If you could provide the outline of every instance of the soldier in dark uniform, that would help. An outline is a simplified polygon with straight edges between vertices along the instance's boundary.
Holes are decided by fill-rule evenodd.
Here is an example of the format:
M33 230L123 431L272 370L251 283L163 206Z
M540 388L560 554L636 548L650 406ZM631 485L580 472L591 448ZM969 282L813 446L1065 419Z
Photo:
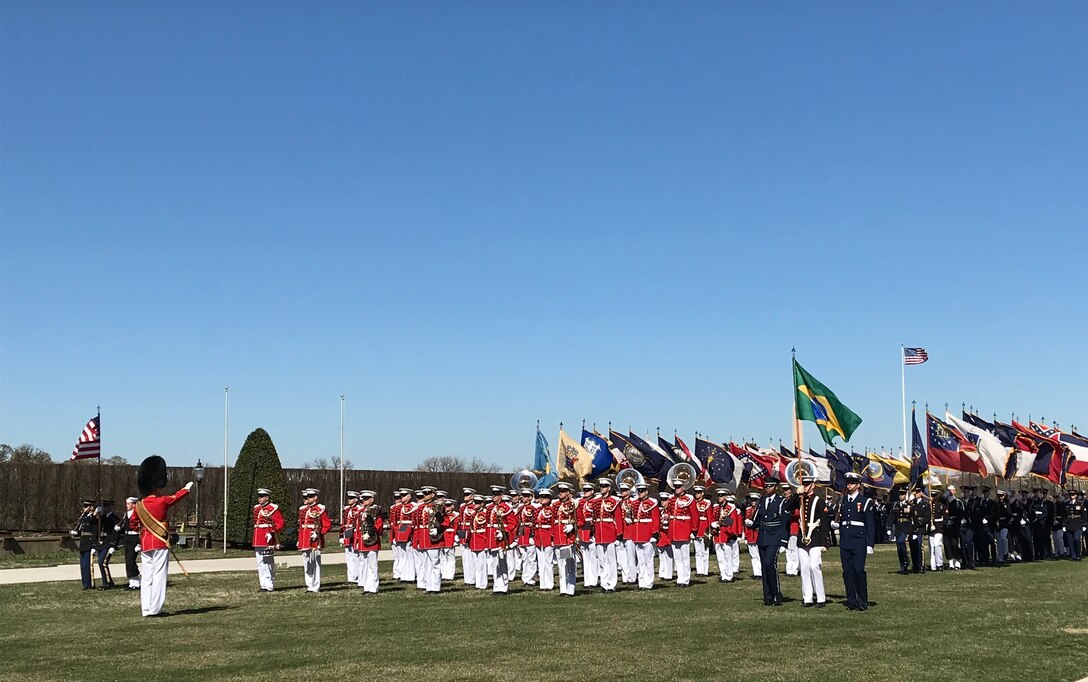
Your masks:
M1068 556L1068 549L1065 545L1064 538L1064 523L1065 505L1059 493L1056 490L1053 494L1053 499L1047 499L1048 510L1050 511L1051 519L1051 532L1053 543L1053 554L1052 559L1060 559Z
M1033 488L1034 497L1031 501L1029 509L1029 524L1033 538L1034 557L1036 560L1053 558L1050 540L1050 533L1051 507L1048 507L1042 488Z
M114 528L120 523L120 518L113 510L114 500L103 500L100 510L100 543L97 549L97 558L101 579L102 589L111 589L115 586L112 577L110 562L118 544L119 537Z
M964 504L965 510L960 529L962 550L964 554L964 567L972 571L976 566L975 521L976 516L980 518L980 510L976 509L980 504L979 499L975 494L976 486L970 485L963 486L964 494Z
M1013 493L1010 498L1008 505L1009 515L1009 544L1010 560L1017 561L1031 561L1031 554L1025 539L1027 523L1027 508L1023 495L1025 491L1021 490L1019 494Z
M1088 504L1086 504L1084 495L1079 490L1070 489L1069 493L1070 497L1064 518L1065 539L1070 551L1070 560L1081 561L1081 543L1088 525Z
M907 497L907 491L904 487L898 491L897 500L892 506L889 521L891 534L895 541L899 563L899 574L904 575L908 574L909 550L909 541L913 528L911 514L911 504Z
M924 495L924 491L917 487L914 491L914 497L910 504L911 533L909 542L912 572L918 574L923 572L922 557L922 542L929 529L931 516L929 502Z
M126 500L126 511L121 517L115 528L118 538L118 542L124 552L126 575L128 579L128 590L138 590L140 586L140 572L137 563L140 547L140 523L135 509L138 498L129 496Z
M881 496L873 501L878 527L882 531L877 534L876 543L885 543L890 539L894 540L892 511L894 504L886 496Z
M958 570L962 568L964 559L961 540L961 531L966 515L966 510L963 500L956 496L957 490L954 485L949 485L945 499L947 517L945 526L946 530L944 537L946 551L948 558L948 567L953 570Z
M82 503L82 512L70 534L72 538L77 539L78 545L82 587L85 591L94 588L91 565L92 555L99 543L99 523L95 511L95 500L85 499Z
M976 513L972 518L972 524L974 535L976 558L977 565L983 565L996 566L996 557L995 528L997 516L996 509L996 503L990 496L991 488L983 485L977 498Z
M768 478L765 483L765 495L757 504L756 510L752 518L745 521L745 526L758 530L757 545L760 558L763 588L763 600L765 606L782 606L782 599L777 564L779 549L785 547L788 541L790 530L791 515L797 503L796 495L788 500L777 493L778 480Z
M861 476L853 471L844 475L847 486L846 492L841 498L835 521L832 522L832 528L841 529L840 544L840 558L842 563L847 606L849 610L866 611L869 605L865 567L866 555L872 554L877 532L877 525L874 506L871 500L860 492Z
M995 557L997 565L1004 565L1010 560L1009 535L1011 525L1012 513L1009 506L1007 491L999 489L997 493L997 499L995 503L995 528L996 552Z

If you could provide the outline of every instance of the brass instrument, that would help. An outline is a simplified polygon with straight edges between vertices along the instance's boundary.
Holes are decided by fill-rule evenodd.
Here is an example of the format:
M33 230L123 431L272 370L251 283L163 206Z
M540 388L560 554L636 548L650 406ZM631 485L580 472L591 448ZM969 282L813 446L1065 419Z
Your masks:
M437 537L440 533L440 528L444 513L442 503L437 501L430 504L431 512L428 521L429 534L433 538Z
M360 526L362 544L367 547L372 546L378 543L380 538L377 531L375 519L381 509L376 505L369 505L363 507L359 514L359 528Z
M525 488L534 489L539 479L535 473L528 469L524 469L514 474L510 480L510 488L516 490L520 490Z
M681 462L674 465L668 470L666 478L668 484L671 490L678 485L682 486L685 492L695 483L698 473L694 466L686 462Z
M716 520L720 528L716 529L709 526L704 536L704 540L708 543L713 544L716 531L719 530L727 515L726 510L726 506L731 503L727 502L724 504L719 506L718 516Z
M645 478L640 472L633 468L627 468L620 471L616 476L616 483L617 487L624 483L627 483L631 489L645 482Z
M785 477L790 486L797 488L802 486L801 477L807 475L815 478L817 475L816 465L811 462L799 459L795 459L787 464L785 468Z

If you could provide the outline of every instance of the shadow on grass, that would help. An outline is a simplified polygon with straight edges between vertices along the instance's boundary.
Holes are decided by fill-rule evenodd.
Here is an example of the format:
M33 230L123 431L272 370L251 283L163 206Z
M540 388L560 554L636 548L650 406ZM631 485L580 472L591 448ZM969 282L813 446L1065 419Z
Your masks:
M173 616L188 615L197 615L214 612L230 610L240 608L237 606L219 605L205 607L179 610L171 612L169 615Z

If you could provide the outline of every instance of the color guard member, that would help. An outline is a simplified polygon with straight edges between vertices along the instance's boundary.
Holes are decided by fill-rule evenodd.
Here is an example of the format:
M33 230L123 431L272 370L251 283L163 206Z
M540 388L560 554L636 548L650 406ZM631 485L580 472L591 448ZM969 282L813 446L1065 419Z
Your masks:
M799 571L802 585L803 607L824 608L826 601L825 591L822 569L822 555L830 544L830 515L826 498L815 489L815 477L802 474L797 507L798 528L796 536L798 551Z
M843 571L847 607L851 610L864 611L868 609L867 578L865 568L866 556L872 554L876 536L876 522L874 506L871 500L861 493L861 475L853 472L847 472L844 477L847 485L845 494L841 498L836 521L831 522L831 528L840 529L840 555Z
M141 547L140 542L141 526L136 511L137 497L127 497L126 502L126 511L116 528L125 555L126 575L128 579L128 588L132 590L138 590L140 586L140 575L137 560Z

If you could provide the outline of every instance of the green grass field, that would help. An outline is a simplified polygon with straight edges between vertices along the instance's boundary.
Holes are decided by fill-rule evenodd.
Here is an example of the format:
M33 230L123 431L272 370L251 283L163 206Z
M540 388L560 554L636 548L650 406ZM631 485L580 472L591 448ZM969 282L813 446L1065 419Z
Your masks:
M45 554L27 554L9 555L0 557L0 570L8 569L45 567L78 564L79 560L79 552L72 550ZM229 548L225 554L221 548L214 547L209 549L192 549L176 548L175 551L180 559L184 562L188 560L248 557L253 555L252 550ZM116 574L118 564L122 567L121 574L123 576L124 557L123 550L119 549L111 562Z
M441 595L425 595L390 581L387 564L382 566L383 592L369 596L344 583L343 565L324 569L325 590L315 595L303 591L301 569L280 570L275 594L258 593L255 573L200 574L186 579L173 566L164 619L140 619L138 594L126 590L82 592L77 583L0 586L0 677L6 680L145 679L197 680L342 679L508 680L557 679L893 680L1075 680L1088 675L1088 562L1045 562L969 572L896 576L894 547L884 546L869 561L870 596L875 605L867 613L852 613L837 603L821 610L801 609L799 579L784 579L785 607L762 607L760 583L743 574L736 584L719 584L714 576L686 590L665 586L652 592L582 593L574 600L514 584L511 595L498 597L456 584ZM829 600L841 601L843 590L836 549L824 561Z

